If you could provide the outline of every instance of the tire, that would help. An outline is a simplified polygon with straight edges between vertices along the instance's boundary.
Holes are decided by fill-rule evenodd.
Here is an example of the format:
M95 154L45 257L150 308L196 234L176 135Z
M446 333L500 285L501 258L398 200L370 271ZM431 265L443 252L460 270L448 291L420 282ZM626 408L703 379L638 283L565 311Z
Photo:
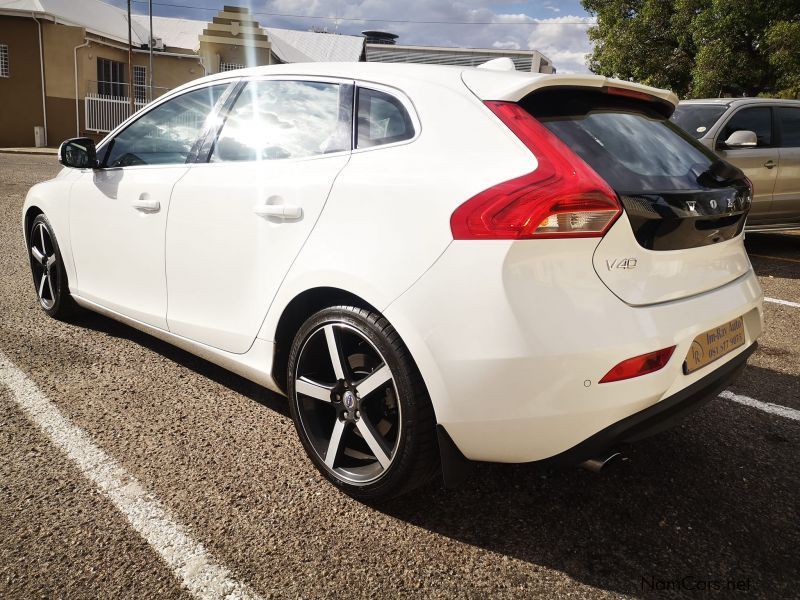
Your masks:
M394 328L379 314L351 306L338 306L320 310L306 321L295 336L288 360L288 393L291 414L298 434L307 454L320 472L335 485L350 496L366 502L380 502L403 494L425 483L440 471L433 407L421 377L408 351ZM339 367L334 365L334 357L338 358Z
M78 307L70 295L67 277L59 247L53 230L48 220L44 215L40 214L34 219L28 232L28 252L34 287L40 307L51 317L62 320L72 317L78 312Z

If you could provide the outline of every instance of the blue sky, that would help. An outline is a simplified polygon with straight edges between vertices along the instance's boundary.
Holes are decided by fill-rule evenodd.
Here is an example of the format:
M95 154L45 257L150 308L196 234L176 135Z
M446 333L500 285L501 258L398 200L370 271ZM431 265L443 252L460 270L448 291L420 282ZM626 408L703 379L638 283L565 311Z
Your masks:
M253 13L274 13L256 15L261 24L267 26L306 29L316 26L346 34L358 34L365 29L378 29L391 31L400 35L399 43L429 45L450 45L476 47L538 49L552 60L560 72L585 72L585 54L591 50L586 33L591 20L578 1L537 0L522 2L498 2L491 0L436 1L426 0L284 0L153 0L155 15L208 20L225 4L249 7ZM493 25L471 25L416 23L407 21L427 21L501 23ZM147 13L147 2L134 0L133 12ZM278 15L313 15L327 18L315 19ZM124 8L127 0L109 0L116 5ZM358 19L387 19L384 23Z

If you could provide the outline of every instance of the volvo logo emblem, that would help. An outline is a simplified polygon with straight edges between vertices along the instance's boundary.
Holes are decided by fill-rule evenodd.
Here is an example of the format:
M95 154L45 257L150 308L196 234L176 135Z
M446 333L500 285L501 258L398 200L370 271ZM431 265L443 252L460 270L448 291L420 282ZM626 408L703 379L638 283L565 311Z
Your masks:
M717 201L715 199L711 199L710 201L710 205L712 209L716 209L718 205Z
M735 204L735 200L732 198L728 198L727 203L727 208L730 210L734 209Z
M694 201L687 201L687 204L689 211L695 212L696 208L696 202Z
M343 398L342 398L344 406L349 410L353 408L355 404L355 396L352 391L347 391L343 394Z

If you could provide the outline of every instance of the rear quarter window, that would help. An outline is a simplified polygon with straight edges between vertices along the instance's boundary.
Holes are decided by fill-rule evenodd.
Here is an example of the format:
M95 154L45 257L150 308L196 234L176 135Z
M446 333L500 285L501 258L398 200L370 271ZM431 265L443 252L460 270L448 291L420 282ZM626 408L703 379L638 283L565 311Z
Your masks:
M365 148L394 143L411 139L415 134L413 122L402 102L397 98L387 93L367 88L358 88L358 100L356 134L356 148Z

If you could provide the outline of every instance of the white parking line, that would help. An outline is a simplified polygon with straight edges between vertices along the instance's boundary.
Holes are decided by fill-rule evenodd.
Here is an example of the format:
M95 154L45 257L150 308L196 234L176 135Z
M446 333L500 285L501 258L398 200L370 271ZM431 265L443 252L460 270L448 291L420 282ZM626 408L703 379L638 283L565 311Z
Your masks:
M0 383L10 390L15 401L31 420L43 430L50 440L74 461L86 477L97 485L105 495L127 519L135 531L146 540L168 565L176 577L191 594L200 599L258 599L259 597L244 584L232 579L228 569L214 563L203 546L191 538L186 528L172 519L163 505L143 488L139 482L92 441L87 433L70 422L27 376L0 351Z
M793 302L784 300L765 297L763 301L797 308L800 308L800 303Z
M800 421L800 410L760 401L754 399L747 396L739 395L727 390L720 393L719 397L750 407L760 410L767 413L776 415L796 421Z

